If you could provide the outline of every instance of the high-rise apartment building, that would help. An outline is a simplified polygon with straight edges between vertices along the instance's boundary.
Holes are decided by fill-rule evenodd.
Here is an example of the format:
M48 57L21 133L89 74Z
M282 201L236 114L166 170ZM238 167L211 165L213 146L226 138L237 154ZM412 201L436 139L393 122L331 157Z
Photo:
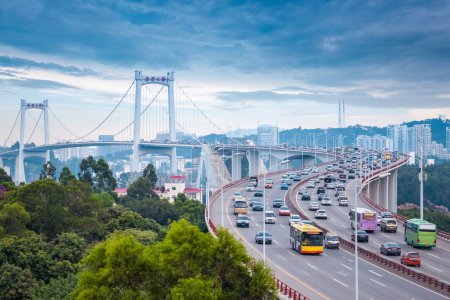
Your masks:
M450 155L450 127L446 127L446 146L445 146L447 150L447 151Z
M375 150L380 151L387 149L391 151L392 151L393 145L392 139L385 137L387 136L377 135L372 136L362 135L358 135L356 139L356 143L358 147L365 149Z
M432 155L431 150L431 125L429 124L417 124L412 127L411 134L412 142L410 151L419 154L420 147L422 149L423 157L428 157L426 156Z
M278 127L274 127L270 125L260 125L262 126L258 126L257 131L258 141L258 145L263 146L270 146L277 145L279 142L278 138L279 134Z
M392 141L392 149L393 151L397 151L401 153L407 153L409 152L408 141L408 127L405 125L389 125L387 128L387 138L391 139Z

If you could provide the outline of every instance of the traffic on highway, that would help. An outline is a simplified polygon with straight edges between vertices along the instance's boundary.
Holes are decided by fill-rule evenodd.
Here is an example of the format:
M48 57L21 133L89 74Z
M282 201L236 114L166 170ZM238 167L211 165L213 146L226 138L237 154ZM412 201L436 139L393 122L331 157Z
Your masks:
M446 283L450 282L450 243L439 238L434 246L434 240L427 244L427 249L418 249L406 244L403 225L386 213L382 215L364 202L358 195L358 180L364 175L376 170L377 166L371 162L370 169L367 157L373 153L362 155L353 153L334 162L305 168L300 170L270 174L235 185L223 191L223 202L213 200L210 206L210 215L215 224L227 228L237 239L242 241L251 255L259 259L264 259L272 269L276 276L291 286L296 288L311 299L348 299L354 297L355 279L355 253L342 249L339 244L339 237L347 241L358 239L358 246L380 254L384 257L438 278ZM358 259L359 299L450 299L399 274L395 274L369 261ZM328 234L313 226L314 225L327 229ZM425 224L430 229L428 235L432 234L432 224ZM357 236L353 235L355 226L359 229ZM296 213L296 209L300 211L305 218ZM355 208L356 198L359 206ZM243 201L247 204L243 210Z

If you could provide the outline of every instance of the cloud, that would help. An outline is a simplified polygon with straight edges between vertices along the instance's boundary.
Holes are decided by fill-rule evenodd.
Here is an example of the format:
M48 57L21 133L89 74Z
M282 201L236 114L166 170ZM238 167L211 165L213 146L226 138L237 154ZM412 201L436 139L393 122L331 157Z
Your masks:
M26 78L22 78L20 79L0 79L0 85L7 86L13 86L31 89L68 89L66 88L73 89L77 89L76 87L58 82L49 80L34 79Z
M80 68L73 66L63 66L58 64L52 63L37 62L32 60L23 58L6 56L0 56L0 65L3 67L7 67L25 69L42 69L64 73L69 75L80 76L97 76L100 74L91 69L84 68Z

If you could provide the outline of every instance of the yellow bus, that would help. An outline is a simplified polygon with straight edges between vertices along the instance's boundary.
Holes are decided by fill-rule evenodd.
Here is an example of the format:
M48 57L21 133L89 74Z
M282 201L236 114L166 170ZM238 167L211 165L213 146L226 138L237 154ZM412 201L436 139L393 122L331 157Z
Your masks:
M308 224L303 224L292 224L290 228L290 243L292 248L300 253L305 254L319 254L323 252L323 245L324 235L322 231L316 227Z

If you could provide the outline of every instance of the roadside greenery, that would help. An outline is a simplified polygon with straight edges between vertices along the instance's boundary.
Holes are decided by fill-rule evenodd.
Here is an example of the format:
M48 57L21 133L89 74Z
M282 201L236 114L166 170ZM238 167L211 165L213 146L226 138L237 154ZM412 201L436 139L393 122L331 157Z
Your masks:
M113 192L116 183L106 161L89 158L82 161L77 179L66 167L56 179L52 163L44 164L40 179L28 184L15 186L10 177L0 167L0 184L8 190L0 198L0 299L232 299L259 299L273 295L274 283L269 270L259 263L251 260L244 247L225 231L220 231L216 240L207 231L204 219L204 206L197 200L188 199L184 194L179 194L173 203L159 197L153 192L157 179L153 166L148 166L141 177L137 178L134 186L126 197L120 198Z

